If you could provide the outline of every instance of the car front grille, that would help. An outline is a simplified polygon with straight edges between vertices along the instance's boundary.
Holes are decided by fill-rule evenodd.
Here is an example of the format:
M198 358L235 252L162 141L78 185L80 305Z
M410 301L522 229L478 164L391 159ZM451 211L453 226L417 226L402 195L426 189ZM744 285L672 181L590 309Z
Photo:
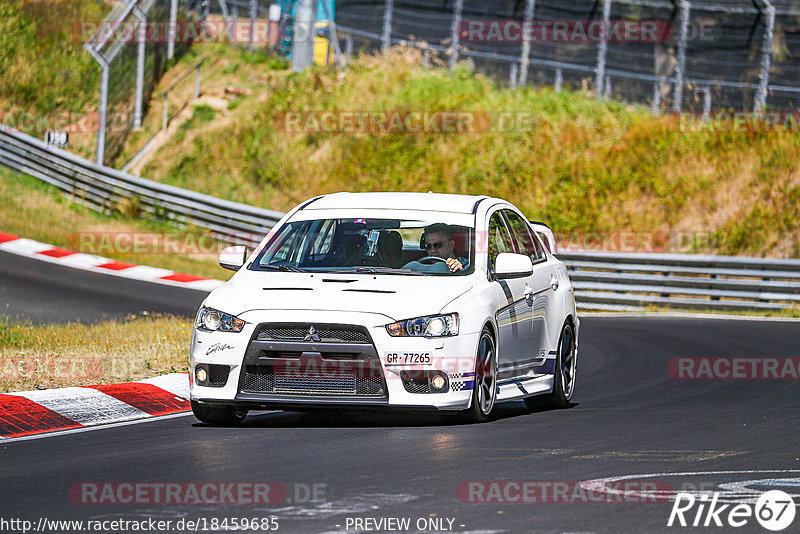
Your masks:
M366 344L370 343L367 333L358 327L334 326L322 325L318 326L310 324L265 325L260 328L256 337L257 341L310 341L326 343L349 343ZM308 334L313 325L314 333L318 339Z
M366 397L378 399L388 397L385 380L380 362L366 328L355 325L314 325L314 332L320 340L304 341L312 324L282 323L259 324L246 352L239 388L242 393L287 397Z

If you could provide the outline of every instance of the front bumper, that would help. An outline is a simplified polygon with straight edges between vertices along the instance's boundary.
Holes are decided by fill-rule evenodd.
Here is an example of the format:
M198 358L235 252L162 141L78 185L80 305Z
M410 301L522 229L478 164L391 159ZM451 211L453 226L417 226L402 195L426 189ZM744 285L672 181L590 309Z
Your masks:
M402 338L389 336L384 326L389 322L385 316L368 313L293 312L262 311L247 313L245 329L239 333L194 331L190 355L190 397L194 401L236 405L253 409L305 409L329 407L366 407L431 408L443 410L459 410L469 407L474 376L474 365L479 333L471 333L445 338ZM309 325L350 325L367 333L368 342L349 343L309 340L257 339L263 325L295 323L297 327L307 329ZM201 364L217 369L227 366L227 378L221 386L200 385L194 378L194 369ZM429 380L435 373L446 377L446 388L441 392L429 392Z

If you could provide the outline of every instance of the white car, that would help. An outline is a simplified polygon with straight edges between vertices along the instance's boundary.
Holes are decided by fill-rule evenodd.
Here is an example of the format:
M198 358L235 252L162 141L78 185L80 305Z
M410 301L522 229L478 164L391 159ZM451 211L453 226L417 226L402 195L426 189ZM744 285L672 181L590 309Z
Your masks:
M573 395L577 357L579 321L576 312L573 288L565 266L549 252L556 249L551 230L539 222L531 226L519 210L506 201L490 197L424 193L338 193L311 199L287 213L249 256L245 247L229 247L220 254L220 265L238 272L206 298L197 315L190 350L190 400L196 418L211 424L239 424L250 410L276 409L305 410L332 407L383 407L461 411L471 421L487 421L495 403L523 399L530 405L542 401L566 407Z

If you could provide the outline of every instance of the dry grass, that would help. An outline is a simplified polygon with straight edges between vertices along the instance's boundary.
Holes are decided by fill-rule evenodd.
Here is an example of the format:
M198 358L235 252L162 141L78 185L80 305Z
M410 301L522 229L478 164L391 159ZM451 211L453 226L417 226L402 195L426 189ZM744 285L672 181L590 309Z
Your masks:
M4 168L0 169L0 231L40 241L71 250L93 254L129 263L148 265L211 278L228 279L232 273L219 267L217 249L224 245L211 238L206 232L196 229L179 229L165 223L132 218L119 214L103 215L71 201L56 189L35 179ZM136 246L129 240L117 240L118 235L133 236L142 234L154 237L153 246ZM187 245L184 253L165 253L164 239L170 239ZM190 247L199 243L201 247Z
M190 319L166 316L150 317L132 317L122 320L106 321L90 325L74 324L37 326L0 319L0 391L4 392L123 382L151 377L166 373L186 371L192 325Z

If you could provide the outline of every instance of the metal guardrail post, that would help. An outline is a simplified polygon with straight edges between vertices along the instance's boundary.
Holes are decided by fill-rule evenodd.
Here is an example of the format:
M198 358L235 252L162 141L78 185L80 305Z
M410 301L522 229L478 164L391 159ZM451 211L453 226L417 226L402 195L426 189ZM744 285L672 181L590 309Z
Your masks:
M137 29L137 65L133 127L136 131L141 129L143 114L143 94L144 74L146 54L146 24L147 18L145 13L136 5L133 11L138 20Z
M200 93L201 75L202 63L197 65L195 80L194 98L196 99L199 98Z
M257 9L258 7L257 0L250 0L249 25L249 33L247 49L249 51L253 51L254 44L255 30L255 21L257 17Z
M775 13L775 8L769 0L760 0L765 6L762 11L766 16L767 27L764 36L762 49L761 66L759 77L759 86L756 92L753 109L754 112L762 112L766 106L766 102L769 86L769 72L771 60L772 48L772 44L774 35Z
M460 37L459 33L462 19L463 4L463 0L455 0L454 5L454 11L451 28L451 40L449 52L449 58L448 65L451 70L455 68L458 60L458 48L460 41Z
M169 0L171 1L170 5L169 26L167 48L167 59L171 61L174 57L177 18L178 6L178 0Z
M393 0L386 0L383 17L382 38L382 45L381 47L382 53L386 53L389 49L391 45L391 33L393 14Z
M97 163L102 165L104 161L105 141L105 134L107 118L108 96L109 72L109 64L106 58L90 44L85 44L84 49L88 51L98 63L101 69L100 84L100 91L98 113L98 130L97 135L96 158Z
M521 34L523 40L522 44L521 61L519 81L520 85L527 85L528 73L530 61L531 45L530 39L525 37L526 31L524 30L532 24L534 17L536 0L526 0L523 30Z
M562 69L560 68L556 68L555 73L554 88L557 93L561 91L563 84L563 76Z
M657 81L653 83L653 93L651 107L651 114L656 115L660 112L661 104L661 97L660 82Z
M672 108L674 112L680 112L682 108L686 54L688 27L689 21L691 14L691 6L689 0L680 0L680 27L676 66L675 73L675 83L673 104Z
M346 63L350 62L353 52L353 38L351 33L346 34L345 51L345 55Z
M512 89L517 88L518 82L518 66L516 62L511 63L509 76L509 84Z
M596 98L600 100L603 96L603 84L605 79L606 61L607 57L609 25L612 0L603 0L603 36L598 46L595 85Z
M300 0L296 3L293 31L292 56L291 72L302 72L312 64L313 58L313 47L315 31L314 18L314 4L313 0Z
M162 130L166 130L168 126L169 115L168 110L168 106L169 94L167 91L163 96L164 98L163 109Z

